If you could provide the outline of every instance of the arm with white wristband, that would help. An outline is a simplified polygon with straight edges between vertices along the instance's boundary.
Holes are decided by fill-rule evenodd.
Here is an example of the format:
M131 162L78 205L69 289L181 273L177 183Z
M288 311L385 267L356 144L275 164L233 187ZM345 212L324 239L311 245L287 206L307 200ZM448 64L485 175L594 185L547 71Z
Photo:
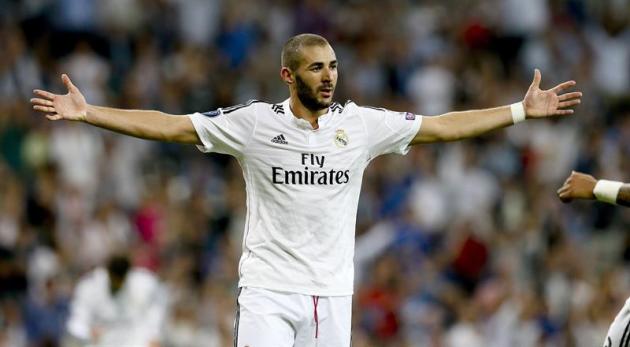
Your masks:
M617 204L630 207L630 184L617 181L605 180L598 180L590 175L573 171L569 177L565 181L563 185L557 192L560 199L564 202L569 202L575 199L579 199L596 200L612 204Z
M575 81L568 81L561 83L550 89L544 90L540 89L541 75L540 71L536 68L533 80L523 100L506 106L476 110L449 112L441 115L430 117L423 117L421 127L411 143L413 144L454 141L478 136L490 131L515 124L531 118L545 118L569 115L574 112L572 108L581 102L582 93L578 91L564 92L575 85Z

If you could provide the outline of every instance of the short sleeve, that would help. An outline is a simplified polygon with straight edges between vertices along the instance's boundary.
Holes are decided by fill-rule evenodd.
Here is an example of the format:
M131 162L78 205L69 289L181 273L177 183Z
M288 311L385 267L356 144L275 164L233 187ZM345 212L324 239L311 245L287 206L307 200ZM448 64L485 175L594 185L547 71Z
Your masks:
M76 338L83 340L88 340L91 338L92 314L92 307L90 303L94 295L94 289L95 278L96 274L92 274L87 276L78 283L75 289L70 307L70 312L69 317L66 323L66 327L69 334Z
M391 153L405 155L409 150L409 144L419 131L422 120L422 116L407 112L397 112L381 108L355 106L366 127L368 139L369 154L370 160L380 155Z
M251 101L246 104L225 108L220 108L216 110L202 113L199 112L188 115L203 145L198 145L199 150L205 153L212 152L227 154L239 157L244 151L255 129L256 121L256 108L255 101Z
M141 311L142 319L138 321L138 332L150 340L159 340L166 316L167 309L170 302L168 292L153 274L143 269L134 269L130 276L132 301L138 303L142 303L143 310Z

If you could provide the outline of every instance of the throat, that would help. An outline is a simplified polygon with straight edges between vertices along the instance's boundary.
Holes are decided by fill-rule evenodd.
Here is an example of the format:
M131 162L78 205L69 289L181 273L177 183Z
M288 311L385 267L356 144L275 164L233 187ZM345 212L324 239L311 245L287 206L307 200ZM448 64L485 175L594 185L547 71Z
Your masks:
M309 122L309 123L314 130L320 129L319 128L319 126L318 117L316 117L312 119L303 119Z
M304 107L300 107L291 103L289 105L294 117L297 118L298 122L303 122L308 123L313 130L319 129L319 117L326 114L328 112L328 108L323 109L315 111L308 110Z

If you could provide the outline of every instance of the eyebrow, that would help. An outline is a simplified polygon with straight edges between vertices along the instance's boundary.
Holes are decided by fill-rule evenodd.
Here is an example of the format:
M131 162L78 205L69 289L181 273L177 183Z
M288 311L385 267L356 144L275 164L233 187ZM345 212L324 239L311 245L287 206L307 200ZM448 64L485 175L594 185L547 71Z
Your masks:
M324 66L324 63L322 62L314 62L307 66L307 69L314 67ZM337 60L330 61L329 65L337 64Z

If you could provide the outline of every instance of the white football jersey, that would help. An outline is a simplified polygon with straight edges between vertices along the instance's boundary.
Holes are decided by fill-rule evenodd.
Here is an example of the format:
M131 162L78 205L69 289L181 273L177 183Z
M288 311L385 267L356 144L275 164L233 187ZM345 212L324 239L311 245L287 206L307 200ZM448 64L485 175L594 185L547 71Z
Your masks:
M392 153L406 154L409 144L420 128L422 117L414 114L359 106L351 102L341 105L333 102L327 113L318 119L319 129L314 130L308 122L293 115L288 100L276 105L252 100L246 104L204 113L196 113L189 115L203 145L198 147L201 151L229 154L237 158L242 168L246 184L247 212L243 241L243 252L239 264L240 286L265 288L271 290L312 295L328 296L351 295L353 291L353 263L356 216L363 173L370 161L381 154Z
M77 284L72 299L70 315L66 324L69 334L95 347L116 346L127 346L148 347L151 341L159 341L161 337L161 330L165 318L168 302L165 289L154 275L146 270L138 268L131 268L120 291L113 297L109 285L109 276L106 269L99 267L83 276ZM99 331L99 336L95 341L92 335L94 331Z

